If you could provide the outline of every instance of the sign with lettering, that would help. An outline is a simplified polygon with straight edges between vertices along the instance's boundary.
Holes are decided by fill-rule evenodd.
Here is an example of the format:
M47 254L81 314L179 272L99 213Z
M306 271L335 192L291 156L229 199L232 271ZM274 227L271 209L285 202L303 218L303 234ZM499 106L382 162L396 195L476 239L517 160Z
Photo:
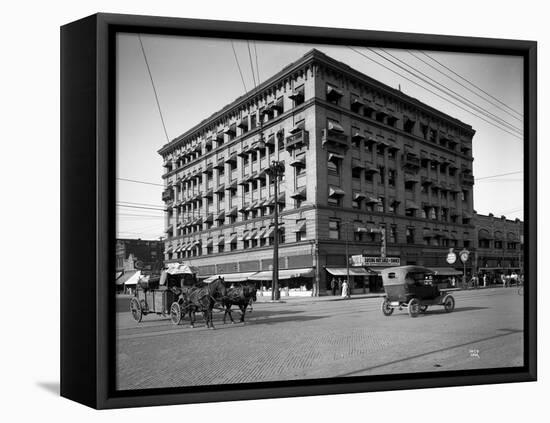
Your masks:
M373 256L353 255L350 260L352 266L369 266L373 267L378 266L400 266L400 257L377 257Z

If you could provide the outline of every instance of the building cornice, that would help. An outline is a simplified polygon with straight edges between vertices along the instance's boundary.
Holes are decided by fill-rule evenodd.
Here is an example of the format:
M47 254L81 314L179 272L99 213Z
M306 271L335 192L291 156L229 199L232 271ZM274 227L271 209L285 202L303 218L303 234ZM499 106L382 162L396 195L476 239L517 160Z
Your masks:
M187 138L192 138L198 135L210 126L216 124L217 120L224 119L249 103L255 103L265 98L273 87L282 83L294 73L307 71L307 67L319 64L331 67L334 71L343 72L349 78L353 78L398 99L440 119L444 120L466 131L472 136L476 133L471 126L426 104L352 68L343 62L338 61L315 49L313 49L297 60L290 64L252 90L246 93L175 138L158 150L158 154L163 155L169 152L183 140Z

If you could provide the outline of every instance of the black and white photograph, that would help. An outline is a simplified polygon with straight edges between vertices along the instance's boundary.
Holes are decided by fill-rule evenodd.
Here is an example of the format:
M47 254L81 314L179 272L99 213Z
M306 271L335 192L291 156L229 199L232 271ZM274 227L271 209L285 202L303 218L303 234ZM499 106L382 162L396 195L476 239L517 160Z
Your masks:
M114 320L116 328L115 387L120 391L344 378L472 370L521 368L525 363L525 326L524 287L531 283L525 273L524 241L524 60L522 56L168 35L120 32L116 36L116 206L116 277L111 281L116 301Z

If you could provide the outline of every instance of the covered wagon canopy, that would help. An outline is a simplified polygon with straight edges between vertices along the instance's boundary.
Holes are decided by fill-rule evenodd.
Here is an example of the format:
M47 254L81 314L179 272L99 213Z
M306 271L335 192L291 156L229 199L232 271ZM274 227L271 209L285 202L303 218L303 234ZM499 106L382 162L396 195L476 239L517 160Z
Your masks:
M169 275L190 274L197 274L198 272L198 268L189 265L184 263L169 263L167 266L166 273L171 274Z

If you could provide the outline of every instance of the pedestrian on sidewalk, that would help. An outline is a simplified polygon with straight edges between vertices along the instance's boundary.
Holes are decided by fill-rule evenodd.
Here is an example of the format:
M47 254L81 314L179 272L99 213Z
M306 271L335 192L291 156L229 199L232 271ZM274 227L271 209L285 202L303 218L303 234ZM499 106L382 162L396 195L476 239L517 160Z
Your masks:
M344 298L349 298L349 294L348 290L349 288L347 280L344 280L342 284L341 296Z
M331 287L332 295L335 296L336 294L337 282L336 278L333 277L331 281Z
M487 285L487 275L485 272L483 275L483 287L485 288Z
M338 278L338 293L341 294L342 292L342 288L343 282L341 278Z

